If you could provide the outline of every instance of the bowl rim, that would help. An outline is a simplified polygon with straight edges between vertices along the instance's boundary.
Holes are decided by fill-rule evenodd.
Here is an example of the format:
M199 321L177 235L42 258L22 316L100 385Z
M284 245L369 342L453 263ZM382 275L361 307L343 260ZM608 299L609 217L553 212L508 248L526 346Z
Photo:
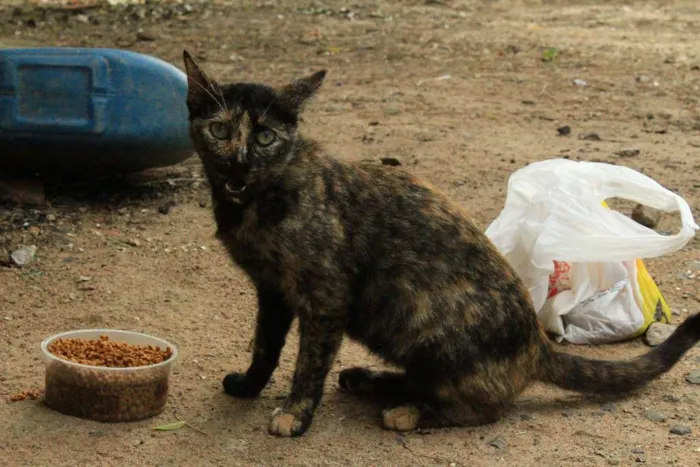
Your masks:
M117 329L95 328L89 329L79 329L58 333L43 340L41 344L41 349L44 356L48 359L77 367L90 369L96 371L101 371L130 372L149 369L154 369L174 363L178 355L178 350L176 346L164 339L140 332ZM162 362L154 364L131 367L109 367L88 365L63 359L55 355L48 350L48 345L55 340L67 335L73 334L79 332L115 333L141 336L158 341L167 348L171 348L172 352L171 357Z

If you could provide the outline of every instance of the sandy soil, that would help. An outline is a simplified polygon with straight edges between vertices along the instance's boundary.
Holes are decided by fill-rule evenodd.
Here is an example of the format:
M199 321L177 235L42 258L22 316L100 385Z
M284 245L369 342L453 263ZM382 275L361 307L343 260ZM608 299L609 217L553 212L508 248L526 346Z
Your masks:
M406 168L436 184L468 208L485 229L502 208L508 175L529 162L555 157L610 162L636 168L684 196L700 219L700 43L700 12L695 1L423 1L316 2L333 13L315 14L303 0L256 1L157 6L155 17L143 9L92 8L80 11L0 10L0 41L5 44L121 47L158 56L179 66L184 46L199 57L205 67L221 79L279 82L324 67L330 71L325 87L306 115L305 132L322 140L332 152L345 159L398 158ZM342 394L337 387L337 371L350 365L378 363L361 348L347 341L327 383L324 402L308 435L293 440L270 437L265 429L270 414L287 392L296 352L296 332L290 338L274 380L257 401L241 401L225 396L219 383L227 371L246 368L256 304L251 287L213 239L214 226L198 161L194 158L135 182L69 186L50 183L46 186L49 205L34 209L0 208L0 254L5 255L24 243L38 246L37 260L26 268L0 268L0 398L44 386L39 344L45 337L64 330L97 326L145 331L177 343L182 356L172 378L172 391L166 411L155 419L127 424L102 424L55 414L39 401L0 403L0 465L449 465L492 466L700 465L700 391L684 379L691 369L700 368L700 349L694 349L669 373L638 395L622 401L590 400L549 387L532 387L509 416L492 426L401 435L380 429L377 406ZM682 252L646 262L675 312L674 322L700 310L697 273L686 273L700 257L700 238L695 238ZM640 340L622 344L596 347L568 346L568 351L591 356L627 358L649 350ZM151 427L174 421L178 416L196 428L156 433ZM642 415L646 408L664 413L668 420L654 423ZM690 425L694 433L682 437L669 432L674 424ZM615 153L626 148L639 148L639 156L621 159ZM667 215L658 229L672 231L677 221ZM597 132L602 141L582 140L580 134ZM542 61L552 46L559 50L553 61ZM557 127L571 125L570 136L558 136Z

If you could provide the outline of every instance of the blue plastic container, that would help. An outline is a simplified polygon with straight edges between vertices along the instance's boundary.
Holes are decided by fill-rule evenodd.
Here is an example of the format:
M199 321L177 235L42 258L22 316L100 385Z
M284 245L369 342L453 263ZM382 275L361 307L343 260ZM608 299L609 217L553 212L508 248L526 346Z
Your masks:
M0 175L14 173L65 174L86 175L95 173L131 172L179 163L192 155L194 151L189 136L186 101L187 79L184 73L172 65L150 56L121 50L81 48L22 48L18 49L0 49Z

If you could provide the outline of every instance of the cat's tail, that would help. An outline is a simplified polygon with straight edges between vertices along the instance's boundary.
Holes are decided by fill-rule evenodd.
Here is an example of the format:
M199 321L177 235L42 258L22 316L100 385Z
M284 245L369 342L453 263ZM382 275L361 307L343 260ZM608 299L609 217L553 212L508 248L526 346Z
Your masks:
M646 354L628 361L604 361L590 359L558 352L547 342L541 355L539 380L551 383L565 389L586 393L607 394L632 392L671 369L687 351L700 341L700 312L685 320L672 334L668 339Z

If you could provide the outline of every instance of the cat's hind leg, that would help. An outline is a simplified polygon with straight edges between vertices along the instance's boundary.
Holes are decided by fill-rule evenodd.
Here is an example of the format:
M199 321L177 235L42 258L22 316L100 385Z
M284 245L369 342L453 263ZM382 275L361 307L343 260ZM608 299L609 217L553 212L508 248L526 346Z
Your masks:
M341 371L338 382L340 387L348 393L360 395L373 395L385 397L395 396L400 397L404 396L406 392L406 377L404 373L391 371L375 371L361 367L353 367Z

